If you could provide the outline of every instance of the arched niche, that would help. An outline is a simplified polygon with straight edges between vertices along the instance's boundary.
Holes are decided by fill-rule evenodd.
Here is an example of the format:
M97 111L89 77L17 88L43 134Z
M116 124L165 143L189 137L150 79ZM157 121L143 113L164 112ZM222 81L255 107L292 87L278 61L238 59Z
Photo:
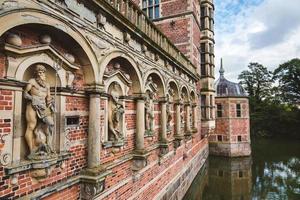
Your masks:
M197 100L195 92L192 90L190 94L190 97L191 103L196 104L197 102Z
M28 80L33 77L33 65L40 64L46 66L47 72L46 71L47 80L51 87L51 95L54 96L55 86L65 88L74 86L74 80L81 80L80 85L83 89L83 84L93 84L97 82L94 69L95 63L92 56L92 52L84 41L84 37L68 25L64 25L66 29L61 29L56 26L51 26L52 23L63 24L49 17L49 22L44 24L42 20L36 24L30 20L24 21L20 19L20 15L9 14L10 17L16 16L16 20L14 24L10 21L3 23L1 22L4 18L0 19L0 23L4 25L0 29L1 37L4 42L2 50L7 57L7 61L6 78L23 82L25 86ZM17 162L26 158L26 146L24 140L24 132L26 129L24 101L23 96L22 87L17 85L14 94L14 100L15 104L13 109L14 115L13 119L14 123L13 138L13 144L14 148L11 152L13 162ZM65 113L65 97L58 93L55 99L56 105L55 128L56 132L55 139L55 148L58 153L68 150L68 140L66 136ZM19 36L21 42L17 43L12 42L7 39L12 34ZM41 39L45 34L48 38L45 40ZM34 13L43 18L47 18L47 16L41 16L40 14Z
M112 53L110 56L106 57L108 59L113 58L109 61L105 59L101 61L101 66L105 63L107 63L105 67L99 71L103 70L103 77L100 79L103 80L104 88L106 95L102 97L104 107L103 111L101 115L104 116L104 120L103 127L100 128L105 131L102 137L102 141L105 147L116 146L122 146L127 137L127 133L125 117L126 112L125 107L126 102L133 103L132 97L136 94L141 93L141 85L139 73L137 70L135 62L129 57L116 53ZM116 135L112 127L113 107L119 105L120 111L124 112L120 118L120 121L116 130L118 129L119 138L114 137ZM118 101L114 100L111 87L112 88L117 85L118 89L118 94L116 94Z
M129 91L130 95L134 94L138 94L142 92L142 79L136 62L132 57L125 53L117 50L116 50L109 52L100 62L100 67L99 78L101 82L105 85L107 85L106 82L107 76L116 71L120 71L124 76L128 76L127 78L131 80L132 84Z
M148 89L148 91L155 90L156 96L154 97L159 98L166 97L165 84L164 80L162 76L158 70L151 70L147 72L144 77L144 82L145 80L144 91L146 93Z
M33 10L29 11L26 9L19 9L18 12L8 12L1 16L0 21L1 26L0 29L0 35L2 35L16 27L26 25L36 27L44 27L43 33L55 32L58 39L59 37L63 43L68 40L66 38L73 40L81 48L75 48L74 51L81 50L75 55L80 55L82 62L83 60L87 61L81 64L85 66L83 69L86 80L86 84L90 84L99 83L97 74L98 70L98 64L96 56L88 42L88 40L82 35L78 29L67 22L64 19L57 16L54 18L52 14L45 11L41 12L37 10ZM26 16L31 16L29 18Z
M161 74L154 70L153 71L149 71L145 76L145 83L144 88L146 96L145 107L145 128L146 132L145 135L151 135L153 134L155 129L155 125L154 108L155 104L158 104L160 99L165 97L165 91L164 87L165 87L163 79L161 75Z
M181 100L185 103L188 103L190 100L190 98L188 90L186 86L182 86L181 91L181 95L180 93L181 97L180 95Z
M106 127L107 127L105 134L105 141L106 143L110 143L110 145L119 146L123 145L124 139L126 136L125 115L125 103L124 99L120 99L120 97L123 97L128 89L127 85L122 84L122 82L120 81L115 80L109 84L107 91L108 95L108 107Z
M177 83L173 80L170 80L169 82L168 80L166 92L167 102L166 108L167 114L167 130L168 132L172 131L172 128L174 124L176 116L175 113L176 113L175 110L174 103L178 102L180 100L179 91Z
M167 95L168 95L171 102L172 102L176 101L180 99L179 92L178 84L173 80L170 80L167 85Z
M190 100L188 91L186 87L187 86L182 86L181 91L181 97L180 95L181 100L183 103L183 104L180 109L181 115L180 114L181 118L181 126L182 132L185 132L187 129L188 128L187 125L189 121L187 121L188 119L188 109L190 109L188 105L190 103L189 100Z

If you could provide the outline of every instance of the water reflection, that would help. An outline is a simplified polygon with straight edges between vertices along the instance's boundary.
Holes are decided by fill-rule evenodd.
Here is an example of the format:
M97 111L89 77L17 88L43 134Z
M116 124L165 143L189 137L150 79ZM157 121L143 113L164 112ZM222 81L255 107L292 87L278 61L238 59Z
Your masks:
M275 199L286 200L300 199L300 148L299 141L294 141L260 140L252 145L252 157L240 158L209 157L209 159L205 165L200 171L191 186L184 199L189 200L224 200Z

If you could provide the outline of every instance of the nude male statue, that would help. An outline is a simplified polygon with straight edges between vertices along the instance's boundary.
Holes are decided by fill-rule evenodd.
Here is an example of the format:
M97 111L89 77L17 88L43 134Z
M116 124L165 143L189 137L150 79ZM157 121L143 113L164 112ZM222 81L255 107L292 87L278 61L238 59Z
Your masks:
M46 68L41 64L37 64L35 67L34 78L30 79L24 91L24 97L27 101L26 110L26 115L27 127L25 137L27 143L30 151L28 158L31 159L35 158L37 156L48 155L54 152L52 144L52 137L54 133L54 122L53 118L54 108L54 102L50 94L50 85L46 81L46 74L45 76Z

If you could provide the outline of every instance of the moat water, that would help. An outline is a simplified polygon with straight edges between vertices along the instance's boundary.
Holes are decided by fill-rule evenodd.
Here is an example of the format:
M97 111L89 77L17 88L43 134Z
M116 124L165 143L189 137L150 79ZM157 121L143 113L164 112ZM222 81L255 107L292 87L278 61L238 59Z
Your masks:
M273 200L300 200L300 141L294 140L280 140L276 139L270 140L261 139L252 142L252 156L244 158L234 158L210 157L204 166L199 172L184 198L186 200L262 200L268 199Z

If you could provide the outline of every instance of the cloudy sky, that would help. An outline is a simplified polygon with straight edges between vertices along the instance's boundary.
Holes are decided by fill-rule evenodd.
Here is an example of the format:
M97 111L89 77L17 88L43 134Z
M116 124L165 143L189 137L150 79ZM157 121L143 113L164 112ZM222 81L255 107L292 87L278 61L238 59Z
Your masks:
M272 70L282 63L296 57L300 57L300 0L215 0L215 39L216 43L215 50L216 57L215 61L216 65L216 79L219 76L220 58L223 57L223 65L225 69L225 76L232 81L236 81L238 75L242 71L246 69L249 62L258 62Z

